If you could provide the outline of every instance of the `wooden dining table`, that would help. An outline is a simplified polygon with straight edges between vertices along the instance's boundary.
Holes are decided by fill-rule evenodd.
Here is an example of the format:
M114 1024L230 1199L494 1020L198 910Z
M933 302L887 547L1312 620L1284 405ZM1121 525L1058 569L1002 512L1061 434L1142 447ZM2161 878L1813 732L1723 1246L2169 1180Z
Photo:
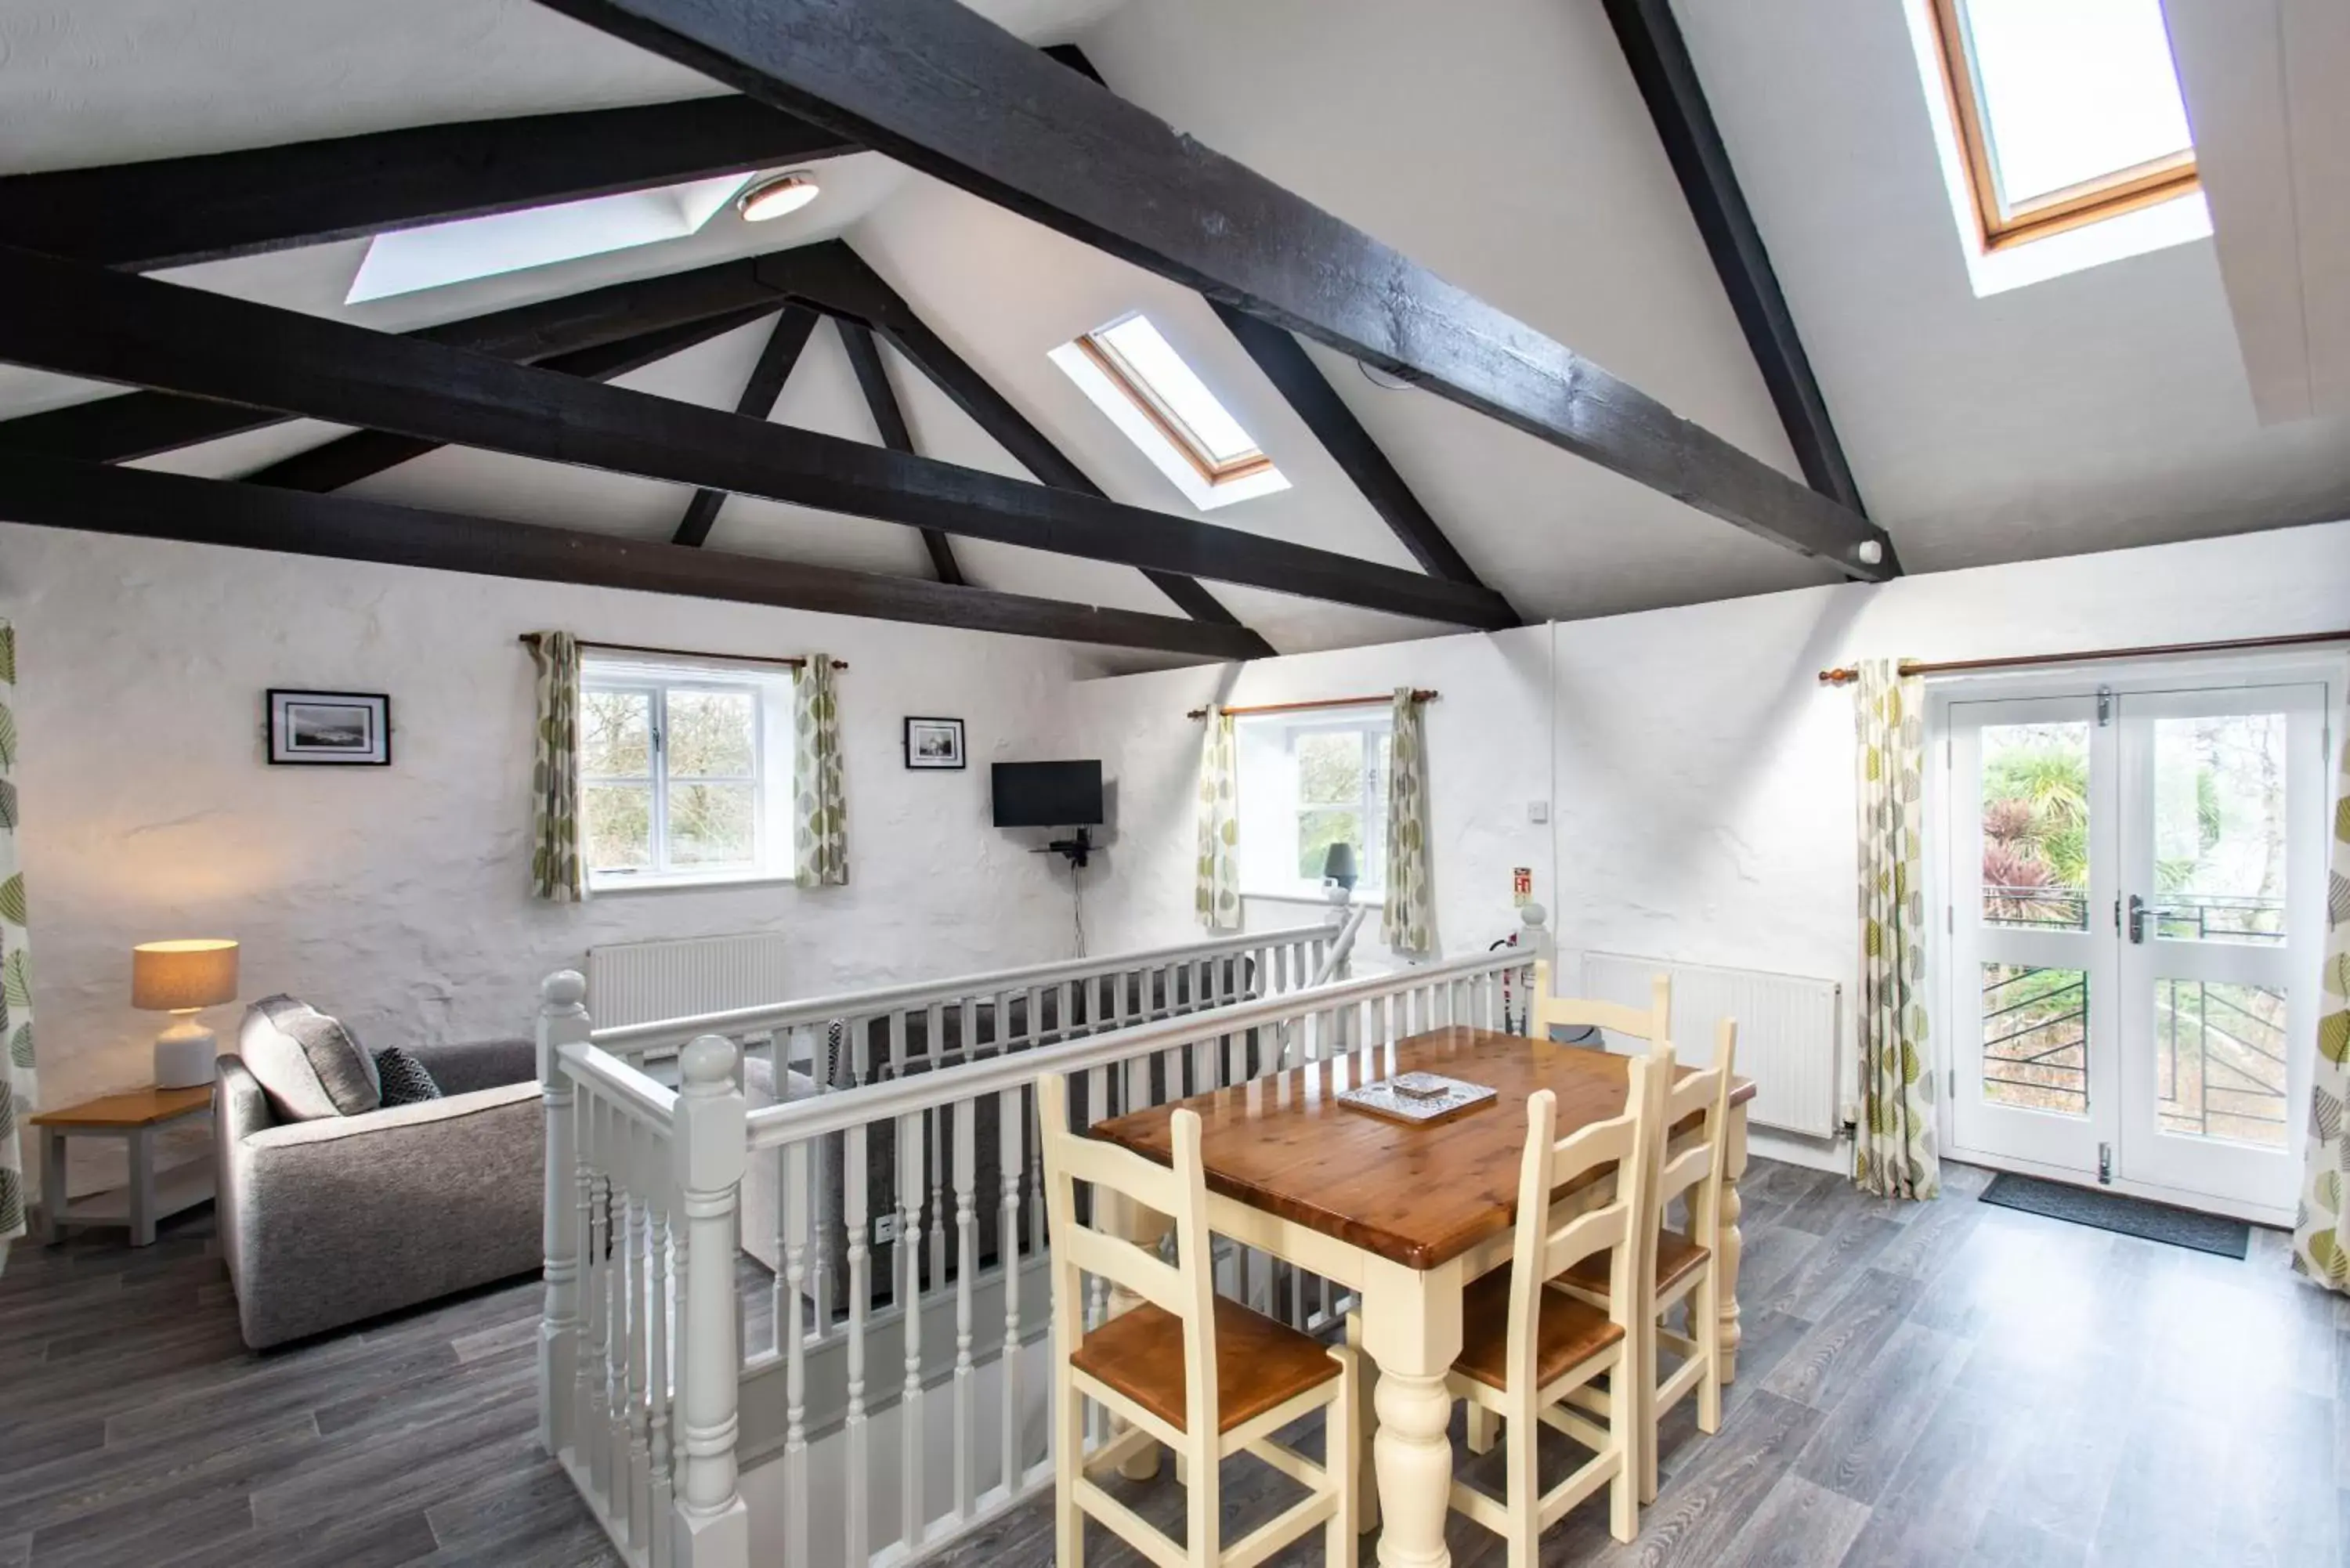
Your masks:
M1363 1348L1375 1366L1373 1461L1382 1528L1378 1560L1390 1568L1442 1568L1451 1562L1444 1536L1452 1467L1446 1374L1461 1347L1464 1286L1510 1258L1529 1096L1544 1088L1556 1096L1558 1136L1623 1113L1629 1059L1602 1050L1455 1025L1097 1123L1090 1134L1171 1164L1170 1116L1180 1107L1200 1113L1211 1229L1359 1294ZM1352 1085L1409 1071L1428 1071L1495 1088L1492 1101L1433 1125L1407 1125L1343 1105L1336 1095ZM1717 1238L1725 1382L1734 1376L1739 1329L1740 1195L1752 1082L1738 1081L1724 1137L1724 1178ZM1128 1211L1105 1220L1146 1242L1163 1233L1163 1217Z

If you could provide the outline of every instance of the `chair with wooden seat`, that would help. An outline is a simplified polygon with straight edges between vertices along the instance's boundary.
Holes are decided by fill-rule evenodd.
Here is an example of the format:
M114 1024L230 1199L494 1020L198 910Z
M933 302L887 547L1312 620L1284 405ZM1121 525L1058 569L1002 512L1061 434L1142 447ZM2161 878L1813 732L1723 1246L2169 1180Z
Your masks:
M1160 1568L1247 1568L1319 1527L1331 1568L1355 1568L1354 1458L1359 1438L1355 1353L1322 1343L1214 1293L1198 1114L1180 1109L1172 1116L1173 1168L1069 1129L1066 1080L1050 1072L1036 1079L1053 1276L1055 1468L1058 1568L1082 1568L1084 1521L1088 1515ZM1091 1479L1156 1442L1174 1450L1186 1496L1187 1530L1181 1543L1154 1527ZM1220 1461L1244 1452L1305 1487L1307 1496L1227 1548L1221 1541ZM1107 1211L1138 1206L1171 1219L1176 1262L1100 1226ZM1135 1294L1139 1303L1087 1333L1083 1328L1084 1276L1089 1273ZM1316 1463L1273 1439L1275 1432L1317 1409L1325 1414L1325 1463ZM1087 1401L1117 1417L1124 1429L1088 1454L1083 1448ZM1093 1224L1077 1221L1076 1184L1091 1186Z
M1679 1076L1665 1092L1665 1107L1653 1153L1656 1168L1648 1185L1648 1208L1642 1229L1651 1262L1649 1306L1640 1324L1636 1362L1645 1370L1638 1425L1642 1503L1654 1502L1658 1492L1659 1428L1665 1414L1694 1390L1698 1397L1698 1427L1702 1433L1716 1434L1721 1425L1723 1352L1721 1341L1719 1262L1714 1250L1725 1165L1723 1150L1733 1079L1736 1021L1724 1017L1718 1025L1715 1055L1708 1068ZM1612 1296L1613 1282L1587 1262L1569 1271L1560 1286L1594 1306L1605 1306ZM1686 1302L1690 1334L1675 1334L1663 1325L1666 1314ZM1665 1229L1664 1219L1674 1200L1686 1195L1684 1225L1678 1231ZM1668 1148L1675 1129L1690 1121L1699 1125L1678 1153ZM1659 1346L1682 1358L1670 1376L1659 1379Z
M1545 1089L1529 1097L1512 1262L1473 1282L1463 1300L1463 1347L1447 1379L1452 1396L1504 1421L1504 1494L1501 1501L1456 1480L1451 1493L1451 1508L1504 1537L1508 1568L1534 1568L1542 1532L1604 1486L1610 1490L1610 1532L1620 1542L1632 1542L1638 1531L1638 1400L1608 1400L1598 1422L1573 1400L1602 1377L1621 1387L1634 1366L1646 1255L1640 1226L1656 1166L1648 1147L1659 1130L1666 1076L1648 1057L1627 1062L1627 1097L1624 1114L1555 1139L1556 1097ZM1592 1451L1591 1458L1547 1492L1538 1490L1536 1440L1546 1425ZM1595 1307L1548 1282L1586 1260L1601 1260L1611 1283L1611 1304ZM1608 1200L1592 1207L1590 1183L1614 1166Z

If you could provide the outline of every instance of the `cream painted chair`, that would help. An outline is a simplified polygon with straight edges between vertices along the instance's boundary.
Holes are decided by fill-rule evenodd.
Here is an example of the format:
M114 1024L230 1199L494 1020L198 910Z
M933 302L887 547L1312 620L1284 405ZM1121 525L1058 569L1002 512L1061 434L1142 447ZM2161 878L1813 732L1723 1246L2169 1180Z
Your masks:
M1718 1255L1710 1241L1716 1235L1724 1169L1723 1149L1734 1071L1736 1021L1724 1017L1718 1025L1715 1054L1711 1066L1670 1083L1654 1150L1657 1169L1649 1183L1649 1202L1643 1231L1650 1262L1649 1309L1641 1321L1637 1363L1645 1368L1638 1425L1642 1504L1655 1501L1658 1491L1658 1429L1664 1415L1694 1389L1698 1396L1698 1428L1710 1436L1719 1431L1721 1414L1722 1362ZM1607 1305L1616 1285L1602 1271L1586 1264L1570 1271L1559 1287L1596 1306ZM1701 1118L1696 1140L1668 1158L1667 1143L1674 1127ZM1665 1314L1686 1302L1690 1334L1675 1334L1664 1327ZM1674 1199L1687 1195L1685 1223L1679 1231L1665 1231L1663 1220ZM1659 1381L1659 1346L1682 1358L1679 1366Z
M1537 961L1534 966L1533 993L1528 1010L1528 1031L1533 1038L1546 1039L1552 1027L1596 1027L1654 1045L1669 1039L1670 977L1659 971L1651 978L1651 1004L1647 1010L1605 1002L1555 997L1552 995L1552 972L1546 961Z
M1354 1457L1360 1440L1355 1353L1320 1342L1214 1293L1198 1114L1178 1110L1172 1119L1173 1168L1069 1130L1065 1080L1050 1072L1036 1080L1050 1233L1055 1346L1054 1415L1058 1568L1082 1568L1084 1521L1088 1515L1160 1568L1247 1568L1319 1527L1331 1568L1355 1568ZM1187 1529L1181 1544L1149 1523L1090 1479L1155 1443L1173 1449L1187 1496ZM1309 1495L1226 1549L1221 1542L1220 1460L1244 1452L1304 1485ZM1077 1223L1074 1188L1090 1183L1096 1213L1134 1204L1171 1218L1178 1256L1174 1265L1123 1237ZM1134 1293L1139 1303L1087 1334L1082 1327L1083 1276L1089 1272ZM1274 1440L1273 1433L1316 1409L1324 1412L1326 1464L1316 1464ZM1091 1400L1123 1423L1117 1436L1090 1454L1084 1451L1085 1402Z
M1656 1166L1648 1147L1660 1132L1664 1087L1670 1075L1669 1054L1662 1066L1648 1056L1630 1058L1625 1114L1555 1140L1556 1102L1549 1090L1531 1096L1512 1262L1471 1284L1464 1303L1464 1345L1447 1379L1451 1394L1504 1422L1504 1498L1499 1501L1456 1480L1451 1493L1451 1508L1504 1537L1508 1568L1534 1568L1541 1533L1602 1487L1609 1488L1611 1533L1627 1543L1638 1533L1638 1400L1614 1400L1599 1425L1573 1400L1603 1376L1620 1387L1635 1368L1646 1262L1641 1225ZM1538 1490L1537 1437L1545 1424L1592 1451L1592 1457L1547 1493ZM1611 1283L1611 1305L1599 1308L1551 1286L1549 1281L1587 1260L1600 1261ZM1611 1163L1616 1168L1609 1201L1595 1209L1571 1189Z

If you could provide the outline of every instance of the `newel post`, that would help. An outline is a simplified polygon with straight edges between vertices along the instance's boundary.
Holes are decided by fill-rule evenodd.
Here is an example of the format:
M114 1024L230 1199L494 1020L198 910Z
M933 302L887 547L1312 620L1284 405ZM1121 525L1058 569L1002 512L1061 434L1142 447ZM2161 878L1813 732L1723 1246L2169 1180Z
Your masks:
M672 1146L681 1220L678 1452L681 1457L673 1519L674 1563L681 1568L748 1568L747 1509L738 1491L736 1457L739 1345L735 1276L739 1190L747 1160L746 1103L738 1083L739 1051L733 1042L703 1034L684 1047Z
M586 981L578 972L567 970L549 974L542 983L536 1033L538 1073L545 1115L545 1157L543 1202L544 1302L538 1355L539 1442L549 1455L558 1455L572 1437L577 1345L580 1328L579 1269L575 1219L574 1094L559 1056L563 1045L588 1044L592 1023L585 1003Z

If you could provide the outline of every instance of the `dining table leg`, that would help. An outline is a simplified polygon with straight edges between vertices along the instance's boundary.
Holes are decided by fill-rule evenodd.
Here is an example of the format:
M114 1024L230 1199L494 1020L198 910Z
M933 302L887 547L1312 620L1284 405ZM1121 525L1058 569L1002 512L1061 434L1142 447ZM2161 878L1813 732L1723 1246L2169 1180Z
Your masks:
M1372 1450L1382 1523L1377 1556L1383 1568L1450 1568L1445 1537L1453 1463L1449 1434L1451 1402L1445 1379L1462 1344L1461 1301L1464 1266L1458 1260L1427 1272L1374 1257L1368 1261L1363 1293L1363 1345L1378 1370L1374 1399L1378 1426Z
M1735 1380L1737 1354L1742 1336L1738 1293L1738 1277L1742 1249L1741 1182L1748 1163L1748 1112L1743 1103L1731 1105L1723 1132L1723 1171L1717 1218L1717 1240L1721 1379L1725 1385Z

